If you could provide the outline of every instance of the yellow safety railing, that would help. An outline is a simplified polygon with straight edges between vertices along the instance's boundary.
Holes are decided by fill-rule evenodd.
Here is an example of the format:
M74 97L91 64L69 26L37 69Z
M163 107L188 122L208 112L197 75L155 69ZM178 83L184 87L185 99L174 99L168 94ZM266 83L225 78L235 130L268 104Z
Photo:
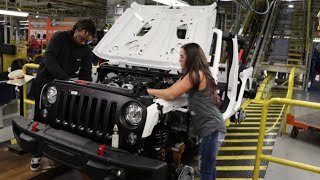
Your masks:
M272 98L266 102L263 108L262 115L259 132L258 143L255 161L253 177L253 180L257 180L259 177L259 173L261 160L264 160L280 164L297 168L301 169L318 173L320 173L320 167L318 167L310 165L292 161L285 159L269 155L262 154L262 151L265 133L266 122L268 110L270 105L273 104L282 104L298 106L311 108L316 109L320 109L320 103L310 102L298 100L294 100L285 98Z
M280 120L282 116L285 109L286 109L286 112L284 116L284 119L282 133L285 133L287 121L287 114L291 113L290 112L290 105L287 105L283 106L279 115L274 123L270 128L266 130L266 133L271 132L269 131L273 130ZM295 68L294 66L291 70L288 80L288 88L286 98L288 99L292 99L294 86Z
M291 72L289 76L288 85L288 89L286 98L288 99L292 99L294 87L295 68L294 66L291 70ZM285 112L283 124L282 129L282 134L285 134L286 133L287 123L287 114L290 114L291 107L290 104L288 105L286 105L286 112Z
M276 157L270 155L266 155L262 154L262 150L265 133L271 130L276 124L275 122L274 126L267 130L265 130L268 110L270 105L274 103L280 104L284 104L287 106L286 109L285 118L283 123L284 125L282 131L285 132L287 122L286 115L290 113L290 109L291 105L320 109L320 103L316 103L296 100L292 100L294 86L295 68L293 67L290 73L288 83L288 89L286 98L274 98L266 102L263 108L259 134L257 151L256 155L254 171L253 179L255 180L258 179L261 159L293 167L310 171L320 173L320 167L317 167L309 165L288 160Z
M263 81L260 85L255 98L254 101L260 101L268 84L270 80L271 80L273 75L271 74L269 74Z
M24 118L27 118L27 104L29 104L33 105L36 103L33 100L27 99L27 84L24 84L23 87L23 114ZM39 68L39 65L38 64L34 64L28 63L29 64L25 64L22 69L23 73L26 74L26 72L27 68Z

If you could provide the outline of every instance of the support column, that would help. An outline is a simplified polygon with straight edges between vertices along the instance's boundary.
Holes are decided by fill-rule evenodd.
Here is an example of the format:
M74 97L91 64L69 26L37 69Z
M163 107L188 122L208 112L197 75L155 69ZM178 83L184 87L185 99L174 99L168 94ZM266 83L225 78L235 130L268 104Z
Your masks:
M13 27L14 21L13 20L13 16L10 16L10 31L9 36L10 34L9 40L9 44L11 44L13 40L13 36L14 26Z
M240 29L240 20L241 22L240 18L241 8L239 3L236 3L236 18L235 23L234 34L238 34Z
M3 25L4 31L4 44L7 44L8 42L8 37L7 39L8 35L7 27L6 23L7 25L8 21L7 15L4 15L4 27Z

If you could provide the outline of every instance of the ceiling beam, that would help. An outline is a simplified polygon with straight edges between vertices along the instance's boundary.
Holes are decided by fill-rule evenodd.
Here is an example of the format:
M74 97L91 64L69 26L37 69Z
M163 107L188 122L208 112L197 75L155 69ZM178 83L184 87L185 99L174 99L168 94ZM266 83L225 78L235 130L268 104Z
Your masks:
M68 0L67 1L63 0L52 0L52 2L59 2L64 3L68 5L77 6L88 8L90 8L98 10L106 10L106 7L96 6L92 6L79 4L79 2L75 2Z
M50 10L44 9L46 10L39 8L40 9L36 8L22 7L18 7L22 10L20 11L28 12L30 14L36 14L38 12L43 15L52 16L53 14L57 14L58 15L62 13L65 15L63 16L73 16L74 14L74 12L66 11L52 10L54 9ZM18 9L14 6L6 6L5 4L0 4L0 8L6 9L5 8L7 7L9 11L10 10L14 10Z

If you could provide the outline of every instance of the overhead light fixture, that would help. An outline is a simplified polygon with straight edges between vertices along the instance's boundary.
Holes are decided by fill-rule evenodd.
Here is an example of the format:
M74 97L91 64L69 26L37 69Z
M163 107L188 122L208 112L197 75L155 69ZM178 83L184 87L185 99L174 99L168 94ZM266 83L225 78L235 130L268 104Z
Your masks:
M313 42L320 42L320 38L315 38L314 37Z
M5 15L13 16L26 17L30 14L29 13L23 12L14 11L6 10L0 10L0 14Z
M183 1L173 0L152 0L154 1L165 5L172 6L189 6L189 4L187 4L187 3Z
M294 8L294 6L295 5L292 4L288 5L288 8Z

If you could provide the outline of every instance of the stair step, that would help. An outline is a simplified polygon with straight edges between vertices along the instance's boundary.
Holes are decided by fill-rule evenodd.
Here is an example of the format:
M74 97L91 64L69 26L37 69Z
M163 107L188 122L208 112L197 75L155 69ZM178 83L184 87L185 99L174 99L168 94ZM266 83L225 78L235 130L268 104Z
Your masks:
M304 41L304 39L292 39L291 37L290 42L293 43L303 43Z
M303 38L305 36L301 34L292 34L291 37L296 38Z
M296 32L292 31L293 35L300 35L302 34L300 33L305 34L305 32L297 31L299 32L295 31Z
M303 47L305 45L301 43L293 44L295 43L290 43L290 47Z
M302 54L293 53L289 53L288 56L298 57L302 57Z
M293 19L292 23L294 24L301 25L303 22L304 24L304 18L302 17L297 17L293 18ZM298 24L299 22L300 24Z
M305 28L303 27L294 27L293 25L292 31L305 31Z
M288 62L302 62L302 60L300 59L288 58L288 60L287 58Z
M290 42L304 42L304 39L295 39L291 37Z
M289 52L298 52L303 53L303 50L299 49L289 49Z

